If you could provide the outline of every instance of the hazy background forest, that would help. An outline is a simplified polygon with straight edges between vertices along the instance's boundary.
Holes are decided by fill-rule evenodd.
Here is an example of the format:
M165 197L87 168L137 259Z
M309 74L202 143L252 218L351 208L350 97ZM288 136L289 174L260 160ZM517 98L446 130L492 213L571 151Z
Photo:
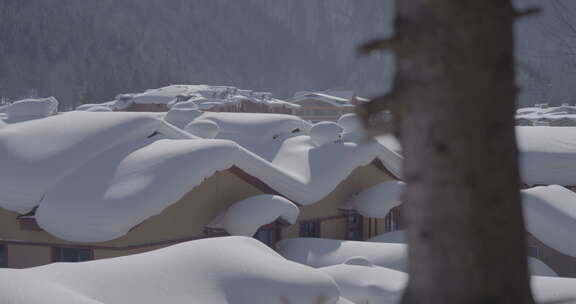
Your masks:
M0 0L0 73L0 96L13 99L30 94L57 96L64 108L84 103L105 102L120 93L141 91L174 83L203 83L217 85L227 85L272 92L277 96L285 98L300 90L351 89L366 97L381 91L392 73L392 57L383 55L361 60L354 56L354 46L368 38L390 33L392 1L372 0L169 0ZM521 0L518 5L534 3L544 6L544 12L539 16L522 22L518 28L519 79L524 88L520 103L527 104L545 101L552 103L576 102L571 84L576 81L576 21L576 2L565 0Z

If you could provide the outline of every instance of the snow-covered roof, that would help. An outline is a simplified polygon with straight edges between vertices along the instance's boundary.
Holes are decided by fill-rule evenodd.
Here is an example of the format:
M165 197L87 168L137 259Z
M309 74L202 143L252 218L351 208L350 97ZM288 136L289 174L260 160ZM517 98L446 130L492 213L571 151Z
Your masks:
M114 101L101 104L80 105L76 110L85 110L96 105L109 107L114 110L122 110L127 108L133 104L150 104L165 105L169 108L173 108L180 103L193 102L201 109L207 110L219 105L235 104L245 101L266 104L272 107L282 107L295 108L299 107L298 105L271 97L271 93L267 92L253 92L249 90L238 90L237 88L228 86L192 85L177 84L179 85L171 85L155 89L150 89L141 93L119 94Z
M531 185L546 185L550 184L571 185L576 185L576 143L576 127L517 127L516 130L520 155L521 172L524 183Z
M19 212L27 212L38 204L47 191L61 179L72 172L97 155L113 147L133 140L137 138L144 138L157 130L163 121L152 114L132 113L70 112L41 119L33 120L11 125L0 129L0 207Z
M260 242L251 238L241 237L221 237L188 242L149 252L114 258L78 263L56 263L28 269L0 269L0 303L13 303L40 304L48 303L73 304L135 303L144 304L171 303L217 303L262 304L299 303L305 304L328 303L337 303L340 293L336 284L328 274L309 267L288 261Z
M188 125L206 123L218 126L215 140L198 137L174 126L167 114L151 113L74 111L42 119L9 125L0 130L0 206L23 214L37 205L36 218L40 226L50 233L67 240L81 242L93 242L110 240L123 235L133 227L170 206L216 171L236 167L261 181L277 192L296 203L307 205L317 202L329 194L357 167L367 165L377 159L393 172L399 160L389 157L387 148L374 141L363 143L335 141L318 145L306 131L310 125L295 116L275 114L217 113L200 113L194 120L183 114L184 121L193 120ZM183 108L172 111L181 112L198 110Z

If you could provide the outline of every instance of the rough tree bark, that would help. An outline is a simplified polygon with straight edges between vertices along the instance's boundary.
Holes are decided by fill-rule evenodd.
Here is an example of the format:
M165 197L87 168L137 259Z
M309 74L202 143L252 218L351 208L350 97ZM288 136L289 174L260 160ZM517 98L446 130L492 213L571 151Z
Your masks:
M396 52L397 70L394 92L375 101L366 108L364 113L385 108L391 109L395 116L395 125L403 147L404 161L404 176L408 186L404 199L403 214L407 229L409 245L410 278L402 303L459 303L533 303L528 278L524 224L520 204L517 153L514 129L515 98L516 94L513 52L513 21L521 14L515 13L510 0L397 0L396 7L395 38L367 43L361 50L366 51L388 47Z

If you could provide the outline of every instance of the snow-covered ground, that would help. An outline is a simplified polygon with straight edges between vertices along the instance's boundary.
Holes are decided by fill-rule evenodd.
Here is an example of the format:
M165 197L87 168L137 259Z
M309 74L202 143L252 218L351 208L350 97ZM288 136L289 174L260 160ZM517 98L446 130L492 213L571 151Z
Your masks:
M59 303L63 304L166 303L243 304L253 303L272 304L296 303L325 304L347 303L364 304L396 304L406 285L408 276L405 272L382 266L396 264L398 258L395 246L366 242L352 242L342 249L320 240L309 242L296 241L290 243L293 251L302 251L297 247L304 246L304 250L312 249L316 252L345 250L350 256L346 257L342 254L337 258L327 257L325 266L315 268L292 261L293 256L282 251L287 259L255 239L244 237L222 237L187 242L154 251L121 257L77 263L56 263L28 269L0 269L0 302L19 304ZM544 276L532 276L532 284L537 300L544 302L576 298L576 279ZM372 252L371 248L378 248L372 258L364 257Z
M237 304L271 304L300 303L304 304L337 303L339 295L339 288L328 274L300 264L286 260L267 246L252 238L240 237L227 237L206 239L184 243L158 250L129 256L78 263L57 263L22 270L0 269L0 303L25 304L44 304L48 303L69 304L124 304L128 303L151 304L201 303L208 304L232 303Z

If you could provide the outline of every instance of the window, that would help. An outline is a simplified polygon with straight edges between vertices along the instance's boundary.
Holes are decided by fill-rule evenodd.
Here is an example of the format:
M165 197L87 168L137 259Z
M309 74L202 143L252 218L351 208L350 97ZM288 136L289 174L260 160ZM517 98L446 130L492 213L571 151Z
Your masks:
M71 248L61 247L53 247L53 262L77 262L88 261L93 259L93 254L92 249Z
M359 214L350 214L346 216L346 236L348 240L359 240L359 241L363 240L363 217Z
M7 252L7 246L5 245L0 245L0 268L4 268L8 267L8 262L7 257L8 259Z
M532 246L528 246L527 250L527 254L528 256L533 257L539 259L541 258L541 254L540 249L539 247Z
M259 229L253 237L258 240L272 248L274 248L276 244L281 238L281 223L275 222L264 226Z
M302 237L314 237L319 238L321 235L321 225L320 221L316 220L312 220L314 221L309 221L301 222L300 227L300 231L299 236Z

